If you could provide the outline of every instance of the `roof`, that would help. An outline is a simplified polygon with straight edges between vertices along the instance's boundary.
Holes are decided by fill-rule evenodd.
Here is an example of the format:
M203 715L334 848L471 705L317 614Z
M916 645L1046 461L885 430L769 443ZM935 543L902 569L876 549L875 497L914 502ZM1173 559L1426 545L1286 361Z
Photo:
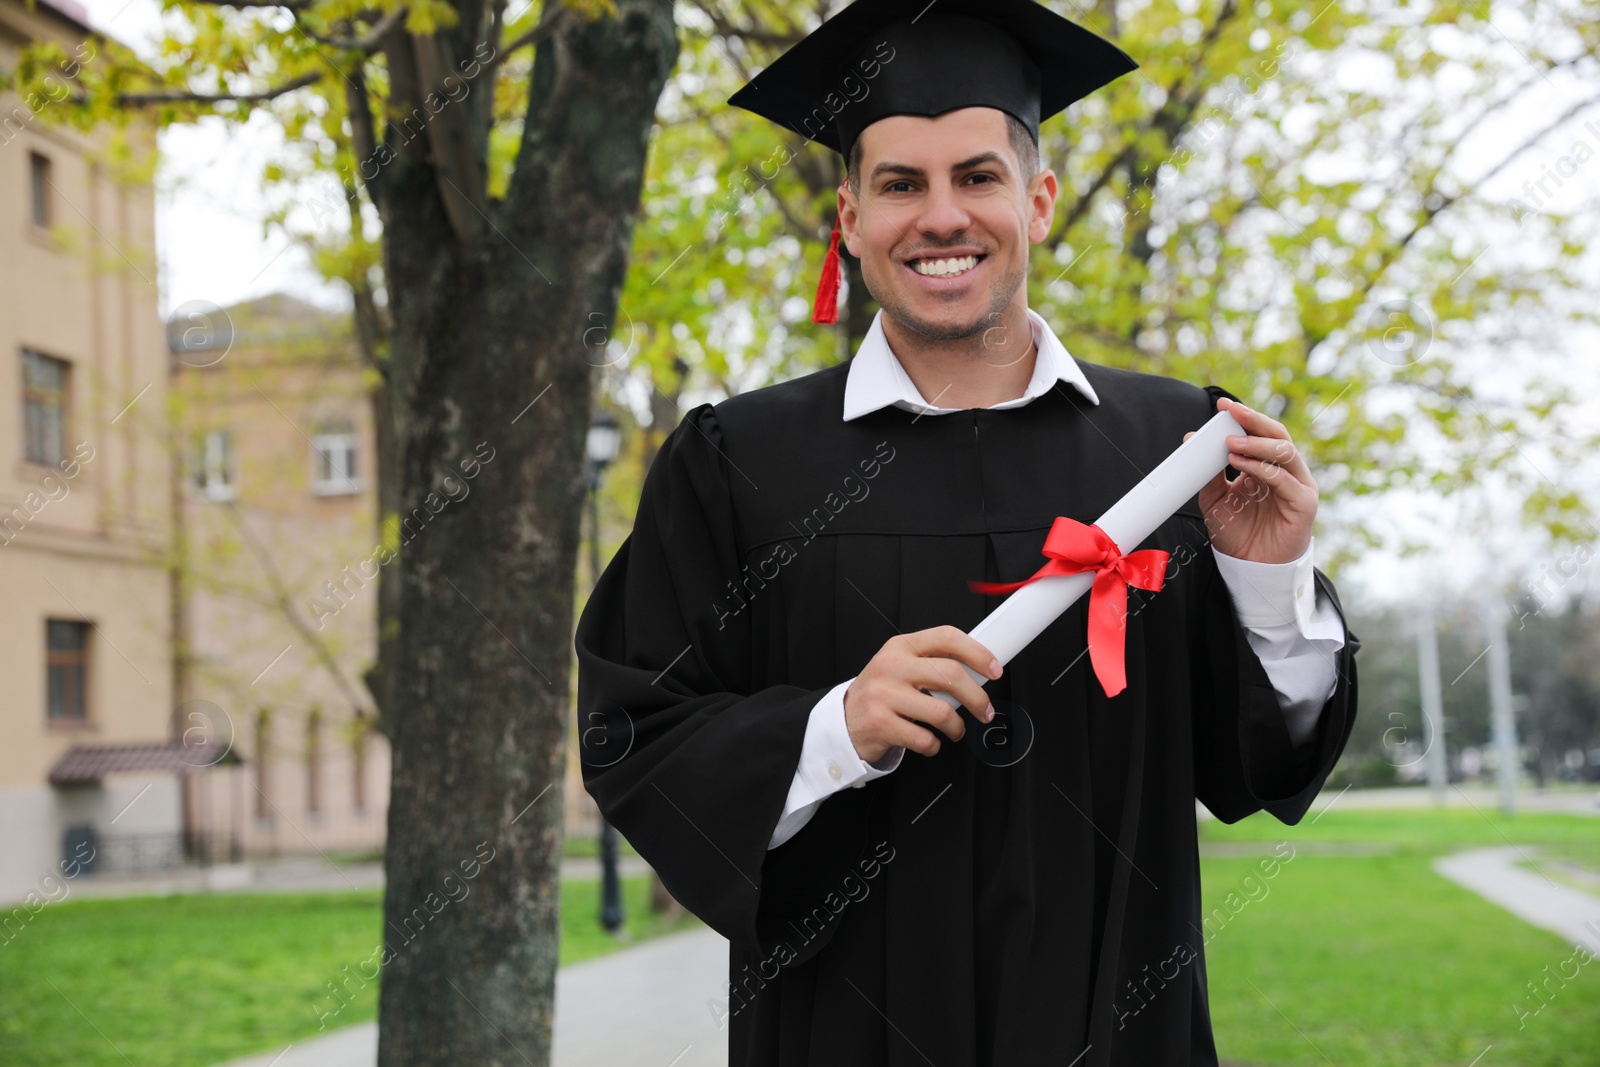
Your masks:
M222 307L199 301L185 303L169 313L168 348L175 355L223 348L288 345L297 343L342 342L352 337L352 316L350 311L330 311L286 293L279 292ZM196 324L205 329L193 332Z
M49 12L71 24L86 33L96 32L91 25L89 13L86 6L78 0L20 0L20 6L31 9L41 9Z
M92 784L112 774L148 772L187 774L224 762L230 755L228 746L215 744L187 745L180 741L89 744L74 745L57 762L50 772L48 781L53 785Z

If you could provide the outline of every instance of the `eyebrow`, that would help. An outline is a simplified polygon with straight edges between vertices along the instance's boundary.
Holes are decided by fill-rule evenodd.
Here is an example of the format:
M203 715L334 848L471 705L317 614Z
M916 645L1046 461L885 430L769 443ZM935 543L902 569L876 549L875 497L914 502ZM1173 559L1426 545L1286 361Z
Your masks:
M951 170L955 172L967 171L984 165L996 165L1001 169L1009 173L1004 157L995 151L989 150L952 165ZM883 175L890 174L921 178L927 174L923 169L906 164L893 162L881 162L873 168L871 175L873 182Z

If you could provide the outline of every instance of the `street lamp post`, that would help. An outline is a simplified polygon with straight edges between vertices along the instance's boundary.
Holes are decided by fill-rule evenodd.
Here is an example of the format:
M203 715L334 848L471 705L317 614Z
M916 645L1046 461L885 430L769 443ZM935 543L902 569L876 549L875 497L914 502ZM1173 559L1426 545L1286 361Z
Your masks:
M620 449L621 433L617 420L604 410L597 410L592 419L586 441L586 483L590 516L591 582L597 582L600 574L600 560L598 492L604 470L616 457ZM601 923L608 932L615 934L625 923L618 870L618 836L614 827L602 816L600 825L599 846L602 870Z

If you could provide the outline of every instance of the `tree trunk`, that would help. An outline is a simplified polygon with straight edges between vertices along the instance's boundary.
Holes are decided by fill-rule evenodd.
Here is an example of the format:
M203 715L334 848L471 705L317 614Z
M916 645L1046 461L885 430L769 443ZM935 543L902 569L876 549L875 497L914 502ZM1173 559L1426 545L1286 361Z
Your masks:
M656 100L678 53L670 0L621 0L614 17L569 20L537 52L516 171L503 201L486 200L482 232L462 238L463 219L476 228L470 184L457 203L434 166L440 149L397 155L382 178L386 268L396 321L390 359L402 470L399 634L392 686L392 775L383 935L394 957L384 967L380 1001L380 1065L548 1063L558 938L563 769L575 567L583 490L584 444L594 385L582 338L598 316L610 323L622 287ZM417 73L391 52L395 92Z
M376 594L377 655L363 678L377 710L376 730L388 736L394 703L393 684L398 657L401 577L394 564L390 563L378 569ZM393 391L386 379L374 386L371 398L374 426L376 486L376 536L378 544L389 544L389 524L400 515L402 463L399 455L393 403Z
M370 394L374 434L374 456L370 464L376 490L375 543L388 544L390 522L398 518L401 499L401 468L393 391L389 384L388 337L390 333L370 287L363 280L352 286L356 340L366 366L378 375ZM379 566L376 588L377 649L375 659L363 677L376 709L375 729L386 736L389 732L389 715L393 703L392 686L399 628L400 576L393 565ZM352 190L346 198L351 202L352 232L362 225L359 203Z

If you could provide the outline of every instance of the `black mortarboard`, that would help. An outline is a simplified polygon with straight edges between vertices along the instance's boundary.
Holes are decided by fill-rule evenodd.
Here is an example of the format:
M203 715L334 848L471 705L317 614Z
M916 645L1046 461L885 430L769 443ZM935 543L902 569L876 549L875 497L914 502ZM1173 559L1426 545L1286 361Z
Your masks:
M730 98L729 104L754 112L845 155L861 131L875 121L896 114L937 115L962 107L987 106L1015 115L1037 139L1040 122L1138 65L1111 42L1030 0L856 0L788 50Z

